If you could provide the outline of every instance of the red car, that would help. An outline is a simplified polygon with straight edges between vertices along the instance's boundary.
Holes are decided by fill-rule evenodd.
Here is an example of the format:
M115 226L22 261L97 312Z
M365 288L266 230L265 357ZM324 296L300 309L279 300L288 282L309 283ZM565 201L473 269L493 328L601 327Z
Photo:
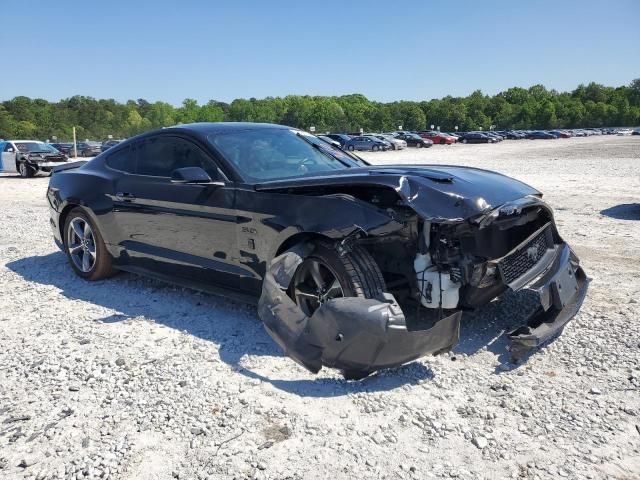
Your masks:
M422 138L429 139L435 144L445 144L449 145L456 142L455 138L443 133L435 131L428 131L424 132L417 132Z

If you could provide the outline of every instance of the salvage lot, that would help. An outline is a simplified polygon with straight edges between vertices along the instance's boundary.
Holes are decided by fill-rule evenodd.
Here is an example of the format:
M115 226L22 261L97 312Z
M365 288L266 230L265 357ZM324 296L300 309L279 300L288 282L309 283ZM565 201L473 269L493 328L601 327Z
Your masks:
M51 240L44 194L48 180L0 177L0 286L0 478L40 477L45 478L247 478L439 478L637 478L640 473L640 274L640 138L604 136L543 141L507 141L492 145L457 145L360 155L374 163L451 163L488 168L516 177L542 190L555 211L559 231L575 250L592 281L585 305L561 337L517 366L509 364L503 332L521 323L518 299L510 295L463 321L461 342L451 355L423 359L398 369L385 371L360 382L347 382L330 370L313 376L284 356L263 330L253 307L123 274L93 285L76 278Z

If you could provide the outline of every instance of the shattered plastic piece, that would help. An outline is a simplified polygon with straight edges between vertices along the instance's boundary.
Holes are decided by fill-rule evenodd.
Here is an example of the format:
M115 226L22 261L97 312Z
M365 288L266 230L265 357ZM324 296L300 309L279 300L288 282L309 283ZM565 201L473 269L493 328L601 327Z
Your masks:
M392 295L386 292L381 299L369 299L354 297L345 297L329 300L318 308L311 316L307 317L286 292L297 267L313 248L307 243L288 251L273 260L264 280L258 311L268 333L290 357L315 374L324 366L335 368L345 371L371 372L378 369L397 366L425 355L446 351L456 344L459 338L461 311L440 320L428 330L408 331L403 311Z

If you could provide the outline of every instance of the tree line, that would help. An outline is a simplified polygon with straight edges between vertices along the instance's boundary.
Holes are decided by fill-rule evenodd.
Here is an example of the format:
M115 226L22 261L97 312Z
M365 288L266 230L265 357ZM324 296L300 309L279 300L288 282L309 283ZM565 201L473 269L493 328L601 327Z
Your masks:
M79 139L126 138L152 129L184 123L200 122L239 121L278 123L305 129L315 127L317 132L386 131L396 130L400 126L406 130L423 130L437 125L444 131L453 131L456 126L461 131L496 129L538 129L631 126L640 126L640 78L624 86L610 87L594 83L579 86L571 92L559 92L537 84L529 88L512 87L491 97L478 90L466 97L447 97L425 101L398 101L386 103L372 101L360 94L337 96L297 96L237 99L229 103L212 100L200 106L195 99L185 99L179 107L160 101L151 103L143 99L123 103L110 99L97 99L85 96L76 96L55 102L21 96L0 103L0 138L26 138L70 140L74 125Z

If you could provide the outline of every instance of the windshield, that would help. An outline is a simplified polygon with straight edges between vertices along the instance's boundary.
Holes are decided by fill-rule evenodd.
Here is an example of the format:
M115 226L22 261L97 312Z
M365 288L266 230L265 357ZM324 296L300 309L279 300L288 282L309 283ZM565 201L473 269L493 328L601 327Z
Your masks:
M299 130L275 129L267 129L245 130L211 135L207 138L221 153L231 163L246 177L253 180L270 180L309 175L321 172L367 166L365 162L338 149L310 134Z
M33 153L37 152L52 153L57 153L57 150L53 147L44 143L38 142L18 142L14 144L20 153Z

